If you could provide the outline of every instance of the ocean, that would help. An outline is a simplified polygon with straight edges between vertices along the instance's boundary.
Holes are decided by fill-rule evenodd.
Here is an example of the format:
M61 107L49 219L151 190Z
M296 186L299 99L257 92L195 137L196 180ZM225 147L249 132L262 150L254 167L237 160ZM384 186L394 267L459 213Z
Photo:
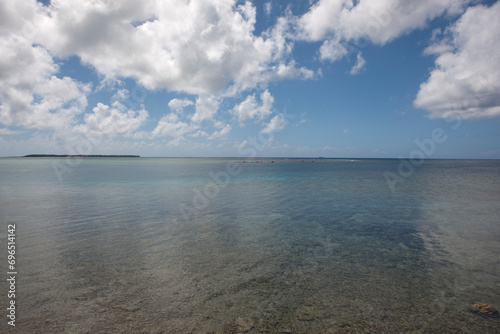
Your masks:
M15 328L20 333L500 333L500 319L481 316L470 311L471 304L481 302L500 308L500 160L424 160L410 167L399 160L365 159L117 158L73 158L0 158L1 283L2 332L9 327L9 302L15 301ZM15 277L15 297L9 297L7 238L9 226L15 225Z

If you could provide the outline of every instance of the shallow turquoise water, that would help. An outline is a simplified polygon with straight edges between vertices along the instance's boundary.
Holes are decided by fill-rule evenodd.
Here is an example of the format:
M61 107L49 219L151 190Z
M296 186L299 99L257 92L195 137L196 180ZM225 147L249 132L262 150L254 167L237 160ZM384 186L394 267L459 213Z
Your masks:
M478 317L466 308L475 301L500 306L500 161L427 160L391 190L384 176L387 171L397 174L399 160L262 159L258 160L229 159L101 158L70 159L42 158L0 158L0 218L4 241L8 224L16 223L18 254L17 329L32 333L192 333L406 333L500 333L500 321ZM2 266L6 266L6 247L2 247Z

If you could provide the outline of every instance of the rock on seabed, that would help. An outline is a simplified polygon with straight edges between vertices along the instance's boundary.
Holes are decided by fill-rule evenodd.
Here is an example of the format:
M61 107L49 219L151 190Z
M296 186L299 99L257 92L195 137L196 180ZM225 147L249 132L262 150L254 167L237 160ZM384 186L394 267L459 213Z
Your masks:
M472 312L486 318L500 318L499 312L492 306L484 303L475 303L470 306L469 309Z

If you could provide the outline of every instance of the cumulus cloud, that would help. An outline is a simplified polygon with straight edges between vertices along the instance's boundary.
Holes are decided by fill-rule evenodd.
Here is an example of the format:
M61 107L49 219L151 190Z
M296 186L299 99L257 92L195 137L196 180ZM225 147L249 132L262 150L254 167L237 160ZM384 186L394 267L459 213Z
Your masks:
M357 54L357 59L355 64L352 68L350 72L351 75L356 75L362 72L365 68L366 64L366 60L362 57L361 52Z
M277 115L271 119L269 123L265 124L265 125L261 132L265 134L267 134L284 129L286 124L285 125L285 120L282 115Z
M159 1L159 0L103 2L52 0L48 6L29 0L7 0L0 4L0 52L0 122L6 125L37 129L73 129L76 133L143 138L171 137L178 138L197 130L197 134L210 140L226 138L232 128L217 116L223 98L238 95L248 89L265 88L269 82L290 79L311 79L317 76L315 72L296 63L292 56L293 42L289 36L291 11L277 20L275 25L258 35L254 34L256 19L256 8L251 2L206 0L185 1L181 0ZM133 111L123 105L133 93L123 87L124 79L134 78L139 86L148 89L164 89L197 95L196 100L174 98L167 104L172 113L162 117L153 131L138 131L148 117L147 110ZM58 58L77 55L82 64L96 71L102 83L97 90L115 89L109 103L99 103L82 118L76 117L85 111L91 87L70 78L58 76ZM241 107L240 122L254 118L262 120L269 116L274 99L267 89L258 100L254 96L247 101L247 105L256 105L254 110L244 110L245 102ZM174 114L182 114L185 108L193 105L195 112L181 119ZM216 128L214 132L199 128L210 124ZM273 7L270 1L264 7L268 15Z
M204 121L215 121L214 117L217 113L219 107L220 101L218 98L212 95L200 95L196 100L195 109L195 113L191 116L191 121L198 124Z
M228 135L232 128L230 125L225 125L222 129L218 131L213 131L215 132L211 134L213 135L208 136L209 141L210 140L221 139L226 139Z
M340 40L337 36L337 38L324 41L319 50L320 60L328 60L334 62L340 59L345 56L348 52L345 46L340 43Z
M197 138L200 137L208 137L209 135L206 131L198 130L196 133L192 134L189 135L189 137Z
M417 108L428 110L430 118L483 118L500 116L500 36L498 32L500 28L500 3L496 2L492 7L482 6L470 7L460 19L447 30L441 40L437 41L426 50L427 54L437 54L436 67L431 71L429 79L421 85L414 104Z
M192 101L188 99L179 99L173 98L175 99L170 100L168 104L168 107L172 110L179 114L182 113L184 108L186 107L194 104L193 101Z
M125 106L118 102L114 102L111 107L100 103L93 109L93 113L85 114L84 117L84 124L77 125L74 129L78 132L93 136L98 135L106 135L110 137L120 136L129 137L148 119L148 112L143 109L137 112L132 110L126 110Z
M199 125L190 124L186 122L180 120L178 115L174 113L169 113L161 118L156 128L152 132L152 137L181 137L199 128Z
M272 106L274 102L273 96L266 89L260 96L261 104L259 104L254 94L252 95L248 95L246 99L234 107L233 112L238 118L240 126L243 126L246 122L255 118L262 120L269 116L272 112Z
M320 0L313 5L308 12L298 19L299 38L314 41L319 41L333 37L337 40L357 40L363 38L367 38L373 42L382 45L414 29L424 27L429 21L446 13L452 15L459 14L470 0L423 0L419 1L405 0Z
M430 20L443 15L459 15L470 0L424 0L420 1L402 0L319 0L302 16L293 18L293 24L297 33L293 38L311 42L322 41L322 45L318 51L319 59L334 62L351 55L351 49L358 45L365 45L369 42L379 45L383 45L415 29L425 27ZM364 65L358 57L353 74L358 73L364 67L356 65Z
M296 62L293 60L287 63L280 63L279 65L271 67L272 71L270 76L267 76L271 79L269 81L277 80L294 79L315 79L318 75L313 71L305 67L300 67L300 68L296 66Z
M113 101L123 101L129 98L130 96L130 92L126 89L118 89L114 94L111 99Z
M252 88L261 83L281 77L274 72L280 69L278 65L286 64L290 67L295 66L286 57L284 51L290 42L280 36L278 30L257 36L253 33L256 21L256 9L249 1L241 4L237 1L199 0L186 1L180 0L161 1L157 0L109 2L71 1L54 0L37 22L37 42L43 44L58 56L79 55L83 62L92 66L105 78L134 77L140 84L149 89L165 88L172 91L179 91L195 94L212 94L224 92L230 85L242 89ZM294 72L295 76L310 75L303 68Z
M19 126L24 128L33 129L55 130L67 127L75 123L77 115L84 111L87 105L87 97L92 87L88 84L83 84L68 77L58 77L59 67L45 47L33 43L32 37L35 30L32 23L38 20L38 13L42 10L43 6L34 1L23 1L5 0L0 6L0 68L0 122L8 126Z
M208 139L209 140L219 140L226 139L232 128L229 124L226 124L220 127L222 129L214 131L211 135L205 131L201 130L199 130L195 133L189 135L189 137L198 138L203 137Z
M50 130L59 129L74 123L76 115L82 112L87 105L87 96L90 92L90 86L78 82L68 77L61 78L56 76L59 69L46 49L40 46L35 46L26 38L20 35L11 34L7 35L0 35L0 91L0 122L6 125L20 126L27 128L46 129Z

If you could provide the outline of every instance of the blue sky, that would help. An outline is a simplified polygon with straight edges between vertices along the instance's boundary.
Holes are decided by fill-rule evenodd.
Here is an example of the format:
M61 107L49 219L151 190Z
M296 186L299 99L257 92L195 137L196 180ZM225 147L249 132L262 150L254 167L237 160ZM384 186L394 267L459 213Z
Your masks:
M416 142L433 140L432 132L441 128L445 139L434 143L435 150L422 153L428 158L500 158L500 4L493 1L444 0L428 1L391 0L249 1L173 1L52 1L6 0L0 6L0 131L0 156L15 156L33 153L78 154L138 154L142 156L246 156L250 146L261 156L318 157L357 157L406 158L420 149Z

